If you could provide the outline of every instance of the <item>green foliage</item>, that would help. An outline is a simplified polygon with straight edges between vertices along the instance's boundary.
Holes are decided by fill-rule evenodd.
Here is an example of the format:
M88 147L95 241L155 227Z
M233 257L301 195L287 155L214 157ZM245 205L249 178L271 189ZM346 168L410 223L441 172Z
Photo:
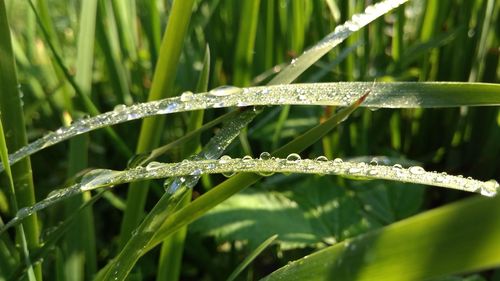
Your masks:
M6 1L0 2L0 86L0 107L5 143L0 148L3 163L0 190L0 280L24 278L54 280L126 279L131 280L219 280L227 278L238 280L274 279L299 280L497 280L499 275L499 199L467 198L469 193L402 182L409 181L489 194L477 186L497 188L491 179L499 180L500 134L500 69L498 16L500 2L492 0L410 1L401 0L379 1L365 12L367 1L335 0L294 1L280 0L258 1L183 0L165 1ZM248 171L262 151L271 153L264 156L286 158L289 153L300 153L304 163L323 155L330 159L342 157L345 168L325 176L319 166L294 170L304 174L282 175L287 171L286 160L276 160L274 165L224 178L219 172ZM164 99L155 111L133 111L129 105ZM424 167L429 173L414 174L393 164ZM160 183L159 165L161 161L171 177ZM239 159L233 167L224 166L223 154ZM360 179L360 168L367 177L371 170L378 172L378 180ZM54 190L77 183L85 189ZM221 85L244 87L206 92ZM115 188L104 192L94 189L116 184ZM443 183L443 179L453 179L456 184ZM154 248L164 242L161 251Z

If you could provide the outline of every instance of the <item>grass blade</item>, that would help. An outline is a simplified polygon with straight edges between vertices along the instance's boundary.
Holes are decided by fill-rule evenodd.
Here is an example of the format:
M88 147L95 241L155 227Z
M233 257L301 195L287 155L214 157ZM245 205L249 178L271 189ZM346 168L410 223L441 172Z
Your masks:
M263 279L267 281L278 280L330 280L334 278L340 280L400 280L404 275L404 280L421 280L445 275L463 273L500 266L500 220L497 219L500 214L500 197L489 199L475 197L418 215L384 228L338 244L308 256L280 269Z
M406 2L408 0L397 0L393 1L386 0L366 8L365 13L359 14L350 21L347 22L343 25L337 26L333 32L300 56L292 61L291 65L285 69L268 83L272 85L289 83L295 79L308 68L334 47L341 43L354 32L365 26L374 20Z
M18 83L14 57L6 8L4 0L0 0L0 33L4 35L4 39L0 41L0 74L0 84L3 88L0 92L0 105L1 121L5 126L5 132L7 132L6 144L3 149L2 159L8 148L14 151L27 144L27 139L21 98L17 83ZM14 191L10 194L13 211L17 211L17 207L22 207L31 205L35 203L34 191L30 160L27 158L12 166L10 186ZM23 247L25 258L28 252L39 247L39 228L36 215L25 221L19 229L19 233L20 243ZM42 280L40 264L34 268L34 274L37 280ZM8 163L6 158L1 160L5 160L4 164Z
M260 245L250 253L238 267L231 273L227 279L227 281L231 281L235 280L238 275L263 251L279 236L277 235L273 235L267 239Z

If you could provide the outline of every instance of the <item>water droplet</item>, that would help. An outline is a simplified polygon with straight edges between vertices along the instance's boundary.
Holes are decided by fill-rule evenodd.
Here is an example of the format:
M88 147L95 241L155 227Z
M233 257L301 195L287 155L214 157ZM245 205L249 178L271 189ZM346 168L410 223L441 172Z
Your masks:
M149 163L148 163L146 167L146 171L150 172L158 169L162 167L163 165L162 163L154 161L153 161Z
M209 95L216 96L226 96L239 93L242 92L242 89L238 87L226 85L225 86L221 86L213 89L208 92Z
M184 102L190 101L194 98L194 94L190 91L186 91L182 93L180 97L180 100Z
M235 172L233 171L225 171L227 172L223 172L222 175L228 178L234 176L235 174Z
M409 172L412 174L416 175L420 175L425 173L425 171L422 167L418 166L413 166L409 168Z
M198 176L202 174L202 170L200 169L194 169L196 170L192 170L194 171L189 174L192 176Z
M368 107L369 110L373 112L374 112L380 109L379 107Z
M242 160L244 162L249 162L254 159L250 156L248 155L247 155L243 157Z
M370 169L368 172L368 175L373 176L377 175L378 174L378 170L374 169Z
M319 157L315 158L315 161L322 162L327 162L328 160L329 159L325 156L317 156Z
M301 94L297 97L299 101L306 101L307 99L307 97L305 95Z
M402 170L403 168L401 164L394 164L392 168L394 170Z
M122 104L119 104L115 106L113 110L113 111L118 112L125 110L127 108L126 105Z
M268 152L262 152L259 157L260 160L267 160L271 159L271 154Z
M499 183L495 180L492 179L484 183L483 184L480 189L480 193L485 196L492 197L496 195L498 191L499 187Z
M219 163L224 164L230 162L228 161L232 159L231 157L227 155L223 155L221 158L220 156Z
M260 93L265 95L269 94L270 90L268 88L264 88Z
M297 153L292 153L288 155L286 159L287 162L292 163L296 162L300 160L301 160L300 154L299 156Z
M372 158L372 159L369 164L372 166L378 166L379 162L378 164L378 159L376 158Z
M336 158L333 160L333 164L339 165L343 163L343 160L340 158Z

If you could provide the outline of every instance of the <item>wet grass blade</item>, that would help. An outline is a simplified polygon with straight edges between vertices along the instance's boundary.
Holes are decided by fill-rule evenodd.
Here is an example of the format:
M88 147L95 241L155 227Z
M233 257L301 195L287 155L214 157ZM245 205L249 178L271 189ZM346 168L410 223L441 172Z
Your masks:
M327 36L317 44L307 50L300 56L292 61L291 65L278 74L276 77L271 80L269 84L273 85L278 84L287 84L294 80L302 73L333 48L344 41L347 38L354 32L360 29L379 17L398 7L408 0L386 0L366 8L365 13L359 14L354 18L343 25L337 26L334 32L333 32Z
M500 266L500 219L500 197L489 199L477 197L448 205L407 219L373 232L340 243L298 260L276 271L263 279L267 281L280 280L329 280L333 279L344 280L401 280L402 276L407 280L424 280L435 277L476 271Z

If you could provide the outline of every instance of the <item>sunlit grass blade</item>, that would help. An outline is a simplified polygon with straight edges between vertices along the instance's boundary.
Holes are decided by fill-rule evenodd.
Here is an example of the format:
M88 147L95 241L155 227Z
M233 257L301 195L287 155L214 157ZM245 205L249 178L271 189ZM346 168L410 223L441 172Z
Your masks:
M231 273L227 279L227 281L234 281L240 273L261 253L279 236L277 235L273 235L260 244L257 248L252 251L235 270Z
M498 217L500 213L500 197L493 199L478 198L476 197L436 209L410 218L370 233L340 243L298 260L280 269L263 279L267 281L278 280L329 280L333 279L346 280L401 280L402 276L406 280L425 280L434 277L470 272L500 266L500 221Z
M341 43L354 32L362 28L374 20L408 1L406 0L386 0L367 7L364 13L358 14L349 21L342 25L336 27L336 29L315 45L306 51L300 56L292 61L291 65L278 74L276 77L271 80L269 84L284 84L289 83L295 79L308 68L334 47Z
M184 0L186 1L175 0L172 5L165 33L163 37L151 87L148 98L149 101L156 100L175 95L173 87L179 60L184 40L191 16L194 0ZM129 188L127 196L127 204L121 226L120 235L120 245L124 246L133 231L139 223L146 199L148 190L148 182L142 182L138 183L132 183ZM136 151L138 154L152 150L158 145L165 122L164 117L147 119L143 121Z
M3 38L0 42L0 84L2 88L0 92L0 109L2 128L7 134L5 139L2 135L2 142L5 142L2 148L2 160L5 167L8 162L6 156L8 149L14 151L27 144L27 139L21 97L18 87L18 82L14 56L12 48L9 23L7 16L7 12L4 0L0 0L0 34L3 34ZM9 197L11 212L16 212L18 207L22 207L32 205L35 201L34 188L30 161L28 158L23 160L19 163L11 167L11 172L9 176ZM39 247L39 228L37 220L37 216L33 216L27 220L18 229L19 234L16 240L22 246L20 250L25 259L30 251ZM37 280L42 280L41 270L41 266L39 265L34 267L34 274L31 270L30 279L34 280L35 276Z
M282 105L286 104L301 105L325 105L346 106L355 101L358 93L369 89L373 93L359 106L377 108L434 108L468 106L490 106L500 104L500 85L483 83L441 82L401 82L383 83L361 82L340 82L336 83L322 83L279 85L274 86L226 89L235 92L234 94L214 97L213 91L188 97L177 97L125 107L90 118L78 121L69 127L61 128L26 146L9 156L11 165L27 156L31 155L45 148L80 134L100 128L150 116L213 108L237 106L242 107L253 105ZM219 120L229 120L235 113L225 115L211 124L216 124ZM4 167L0 167L1 172Z

